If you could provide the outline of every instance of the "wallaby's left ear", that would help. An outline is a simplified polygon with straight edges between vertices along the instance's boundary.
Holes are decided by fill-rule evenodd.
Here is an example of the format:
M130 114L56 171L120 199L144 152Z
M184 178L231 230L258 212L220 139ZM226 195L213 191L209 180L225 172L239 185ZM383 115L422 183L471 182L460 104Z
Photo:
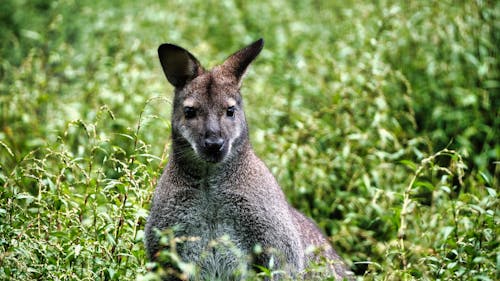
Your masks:
M187 83L203 73L204 69L196 58L186 50L181 47L171 44L165 44L159 45L158 52L159 58L164 72L169 82L177 88L182 88Z
M257 56L261 51L264 45L264 41L262 38L242 49L233 54L229 57L226 60L222 65L224 69L229 71L237 80L239 85L241 83L241 79L244 75L249 65Z

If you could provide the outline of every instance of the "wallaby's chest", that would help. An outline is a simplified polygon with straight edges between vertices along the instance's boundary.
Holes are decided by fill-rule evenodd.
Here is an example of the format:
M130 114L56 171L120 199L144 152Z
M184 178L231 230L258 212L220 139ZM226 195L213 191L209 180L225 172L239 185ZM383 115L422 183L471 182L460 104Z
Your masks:
M177 210L173 224L177 225L181 234L188 237L192 237L196 238L201 248L215 241L228 239L238 247L241 248L248 225L241 219L249 215L244 213L247 208L243 207L241 202L246 202L245 198L235 192L228 186L223 183L206 181L199 184L194 185L185 190L183 193L178 195L180 198L175 200Z
M242 210L234 203L240 200L236 194L221 191L218 186L208 185L189 189L190 197L183 196L182 205L177 213L175 225L179 226L180 235L190 238L178 248L182 257L187 260L194 261L204 270L205 280L215 280L222 277L226 274L233 274L238 267L245 266L246 255L250 253L248 237L246 227L241 220Z

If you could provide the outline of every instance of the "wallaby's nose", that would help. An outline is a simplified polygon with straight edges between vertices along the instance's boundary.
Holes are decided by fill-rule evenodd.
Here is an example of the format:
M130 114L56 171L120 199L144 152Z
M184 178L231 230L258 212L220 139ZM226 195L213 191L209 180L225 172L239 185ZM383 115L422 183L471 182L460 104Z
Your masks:
M204 142L205 142L205 148L210 151L215 152L217 152L221 150L224 144L224 140L222 138L210 137L208 138L206 138Z

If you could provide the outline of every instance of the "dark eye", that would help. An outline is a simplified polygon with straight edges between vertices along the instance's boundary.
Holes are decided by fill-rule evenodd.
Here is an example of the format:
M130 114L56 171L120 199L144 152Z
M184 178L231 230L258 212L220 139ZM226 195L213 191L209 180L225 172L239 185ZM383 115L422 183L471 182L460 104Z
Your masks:
M184 110L184 115L186 119L191 119L195 117L196 117L196 109L192 107L185 107Z
M226 116L227 115L229 117L233 117L235 112L235 107L233 106L231 106L227 108Z

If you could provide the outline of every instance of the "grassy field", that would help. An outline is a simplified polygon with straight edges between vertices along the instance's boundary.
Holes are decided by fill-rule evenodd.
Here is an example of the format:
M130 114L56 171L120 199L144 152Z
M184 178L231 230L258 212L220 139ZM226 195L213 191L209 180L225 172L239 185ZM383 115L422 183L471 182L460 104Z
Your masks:
M361 280L500 280L500 164L500 74L499 69L500 1L269 1L268 5L250 1L81 1L5 0L0 7L0 280L151 280L142 240L152 192L169 152L171 86L165 80L155 52L158 45L169 41L191 50L207 67L218 64L230 53L263 36L266 47L251 68L242 87L254 148L274 173L291 203L316 221Z

